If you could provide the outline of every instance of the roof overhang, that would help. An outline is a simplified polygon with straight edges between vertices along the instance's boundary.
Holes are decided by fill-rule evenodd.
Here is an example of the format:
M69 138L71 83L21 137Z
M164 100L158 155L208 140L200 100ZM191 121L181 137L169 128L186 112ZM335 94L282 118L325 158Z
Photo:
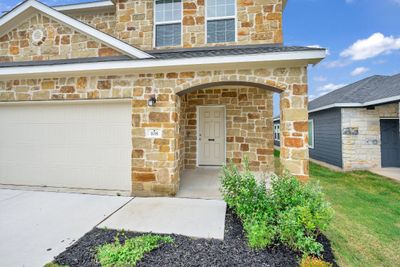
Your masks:
M310 110L309 109L309 113L311 113L329 109L336 108L360 108L388 103L399 101L400 101L400 95L399 95L397 96L396 96L370 101L362 103L337 103L324 106Z
M155 59L127 60L103 62L72 63L66 64L55 64L35 66L24 66L6 67L0 68L0 79L5 80L25 78L66 77L71 76L94 75L119 75L137 73L150 73L166 71L189 71L217 69L248 68L252 69L266 67L283 67L306 66L310 64L316 64L326 57L326 50L312 50L310 51L299 51L271 53L264 53L244 55L219 56L175 59Z
M100 42L120 52L133 58L137 58L141 59L148 58L152 58L152 56L124 42L117 39L94 28L43 4L35 0L27 0L19 5L9 12L0 18L0 36L1 36L17 26L24 20L29 18L38 12L42 13L61 23L66 25L82 33L87 35Z
M111 0L107 0L105 1L100 1L83 3L75 4L64 5L54 6L52 8L63 13L70 14L78 13L97 12L111 12L115 11L115 5Z

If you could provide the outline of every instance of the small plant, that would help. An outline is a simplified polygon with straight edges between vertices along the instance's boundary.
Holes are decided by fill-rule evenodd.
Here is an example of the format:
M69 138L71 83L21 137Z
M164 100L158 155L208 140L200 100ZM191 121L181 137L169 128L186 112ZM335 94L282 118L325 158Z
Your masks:
M307 256L309 257L303 257L303 258L300 263L300 267L330 267L334 266L330 263L324 261L318 258Z
M230 208L232 208L241 220L250 247L260 249L266 248L275 242L279 242L286 245L296 251L300 251L307 255L319 255L323 250L323 246L315 240L320 233L320 231L326 228L332 217L332 210L329 205L325 200L319 185L309 183L303 184L296 178L286 173L281 176L273 176L272 181L271 189L267 190L264 182L259 182L249 170L246 158L243 173L239 172L238 168L233 164L223 167L223 176L221 180L222 185L221 190L224 199Z
M173 239L168 236L151 235L149 234L125 240L123 244L121 242L118 235L115 237L115 241L112 243L103 245L97 248L97 259L101 266L107 267L128 266L136 266L137 262L141 260L145 254L157 248L163 244L168 243L172 243Z

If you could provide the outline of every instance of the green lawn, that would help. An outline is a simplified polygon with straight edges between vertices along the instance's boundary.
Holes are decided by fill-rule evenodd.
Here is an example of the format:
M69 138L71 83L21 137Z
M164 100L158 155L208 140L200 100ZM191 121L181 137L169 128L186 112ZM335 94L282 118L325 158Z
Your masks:
M340 266L400 266L400 183L385 178L365 171L361 171L345 173L332 171L319 165L310 163L310 179L313 181L319 180L322 186L327 198L331 203L335 211L335 217L330 227L325 233L331 241L337 259Z

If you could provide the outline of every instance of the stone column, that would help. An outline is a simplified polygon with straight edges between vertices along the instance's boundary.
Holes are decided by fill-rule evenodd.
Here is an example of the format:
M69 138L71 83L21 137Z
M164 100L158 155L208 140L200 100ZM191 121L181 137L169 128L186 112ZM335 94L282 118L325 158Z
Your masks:
M280 98L280 119L281 123L280 127L281 137L281 151L280 158L284 168L303 181L307 181L309 177L309 163L308 140L308 112L307 108L308 104L308 89L307 84L290 84L285 91L281 93Z
M132 144L133 148L132 155L132 191L135 196L171 196L176 194L179 186L179 162L178 129L179 125L177 97L173 91L174 81L167 81L163 79L164 74L156 74L154 76L150 74L142 78L137 79L134 84L134 90L132 104ZM146 134L146 129L156 129L161 131L162 135L160 138L149 138ZM154 94L154 89L158 89L156 106L149 107L147 103L148 99ZM172 84L167 88L165 85Z

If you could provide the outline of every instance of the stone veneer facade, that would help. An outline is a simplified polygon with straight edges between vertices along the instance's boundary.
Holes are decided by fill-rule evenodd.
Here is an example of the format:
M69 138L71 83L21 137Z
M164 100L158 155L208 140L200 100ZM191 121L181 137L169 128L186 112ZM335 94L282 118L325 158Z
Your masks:
M307 127L307 70L305 66L295 68L236 69L208 71L148 73L116 76L71 77L65 78L27 79L0 81L0 101L62 100L67 99L79 100L88 99L112 99L127 98L132 99L132 190L135 195L148 196L174 195L179 188L179 179L185 157L185 145L186 137L180 129L180 121L183 125L185 113L200 103L189 99L198 99L202 92L183 94L195 86L208 84L214 88L213 83L228 81L248 82L253 84L266 85L277 91L281 91L282 113L282 162L292 173L303 179L308 178L307 149ZM226 98L219 98L220 103L230 102L233 116L227 123L232 123L232 130L227 137L229 149L227 156L237 161L240 153L249 155L253 162L253 169L267 171L272 169L272 103L271 92L265 89L243 88L245 86L236 86L229 89L212 89L214 94L220 94ZM162 139L145 139L145 128L162 128ZM147 101L154 92L157 96L157 103L155 107L147 107ZM261 145L257 132L267 140ZM203 101L211 104L213 95ZM239 110L235 103L243 105ZM239 127L244 127L237 136ZM192 162L186 161L189 168ZM253 121L255 128L250 127Z
M381 167L381 141L380 118L399 118L400 108L399 103L394 103L374 107L376 109L356 108L342 108L342 142L343 168L345 171L370 169ZM354 128L358 129L358 135L352 135L344 134L343 129L347 128Z
M0 62L29 61L36 61L80 58L91 57L96 57L119 56L121 53L98 42L91 38L46 16L37 13L36 15L28 19L16 28L4 35L0 37ZM32 33L38 29L44 31L44 36L39 43L33 43L31 39Z
M205 12L205 0L183 0L183 6L182 25L183 29L182 42L184 48L227 45L271 44L283 42L282 31L282 0L237 0L237 42L213 44L206 44L206 38L205 25L206 21ZM153 22L154 0L116 0L116 9L115 13L72 15L73 17L113 36L129 43L141 49L148 50L153 49L153 32L154 26ZM164 48L174 48L172 47L161 47Z
M307 66L280 67L276 65L243 69L230 68L219 70L176 71L172 69L166 72L132 73L128 75L60 77L25 79L24 78L0 81L0 101L43 101L113 99L132 99L132 153L131 160L132 192L139 196L157 196L174 195L179 188L180 173L184 167L194 168L193 136L197 130L192 127L193 110L199 105L215 103L224 104L227 109L227 159L238 163L244 155L249 156L252 169L258 171L270 171L273 167L272 112L272 90L281 94L281 161L286 168L302 180L308 179L308 155ZM0 62L65 59L121 55L114 50L43 15L36 15L0 37ZM207 44L205 38L205 0L183 0L183 48L229 45L282 44L282 0L237 0L237 43ZM153 0L116 0L115 12L78 14L71 16L140 49L149 50L154 49L153 44ZM42 28L46 34L42 42L37 44L30 43L32 30ZM149 139L144 136L146 128L158 128L162 130L162 138ZM155 93L157 100L155 107L148 107L147 101ZM241 83L221 88L221 83L228 81ZM190 92L198 86L205 87L197 92Z

